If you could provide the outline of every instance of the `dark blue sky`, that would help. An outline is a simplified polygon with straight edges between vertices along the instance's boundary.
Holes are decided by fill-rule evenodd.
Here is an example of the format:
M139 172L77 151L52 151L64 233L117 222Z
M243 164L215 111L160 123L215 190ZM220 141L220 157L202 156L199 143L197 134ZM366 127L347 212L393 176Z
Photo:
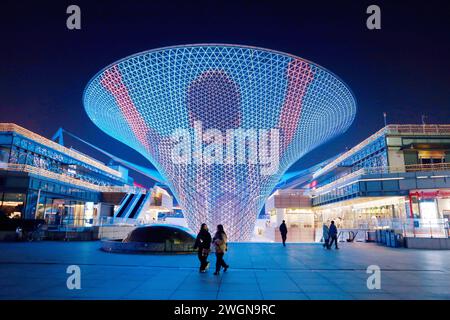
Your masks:
M102 68L114 61L139 51L171 45L208 42L244 44L265 47L293 54L318 63L340 76L352 89L357 99L358 109L356 120L347 133L313 151L297 163L294 169L310 166L352 146L383 126L382 112L387 111L389 123L420 123L422 114L426 114L428 123L450 123L450 8L449 1L374 1L264 1L121 1L16 1L2 1L0 13L0 122L14 122L49 138L60 126L118 156L146 165L147 161L137 153L101 132L87 117L81 102L83 89L91 77ZM78 4L82 11L82 31L69 31L66 27L66 7L71 4ZM382 30L371 31L366 28L366 7L371 4L378 4L382 11ZM66 141L82 151L98 156L95 152L73 141ZM145 179L137 175L137 182L146 183Z

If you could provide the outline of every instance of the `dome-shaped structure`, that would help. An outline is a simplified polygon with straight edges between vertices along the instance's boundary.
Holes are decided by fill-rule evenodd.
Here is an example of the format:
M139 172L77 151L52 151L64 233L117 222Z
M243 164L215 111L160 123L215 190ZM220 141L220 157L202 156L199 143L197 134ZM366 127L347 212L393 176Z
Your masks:
M110 135L141 153L157 168L176 197L192 230L197 230L203 221L213 229L218 224L223 224L230 240L248 240L251 236L259 212L265 200L286 170L310 150L347 130L355 116L356 102L349 88L333 74L318 65L291 55L270 50L245 46L208 44L179 46L146 51L123 59L105 68L90 81L84 92L84 104L87 114L97 126Z
M163 224L154 224L145 226L138 227L131 231L126 238L121 241L115 240L103 240L101 247L102 251L117 253L187 253L195 251L193 247L195 242L196 236L195 234L191 233L189 229L177 225Z
M153 243L166 243L166 241L176 244L188 244L193 245L195 241L195 235L193 234L187 229L179 226L173 225L154 224L154 225L139 227L130 232L126 239L123 240L123 242L130 242Z

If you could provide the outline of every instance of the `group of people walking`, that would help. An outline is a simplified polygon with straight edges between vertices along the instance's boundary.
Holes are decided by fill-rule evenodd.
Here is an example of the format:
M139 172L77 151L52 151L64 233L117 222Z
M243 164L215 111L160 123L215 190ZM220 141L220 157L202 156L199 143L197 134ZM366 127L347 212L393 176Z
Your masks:
M323 247L328 249L332 249L331 248L334 242L335 246L335 249L339 249L337 243L338 231L334 221L331 221L330 226L328 226L325 222L323 225L323 240L324 242ZM281 235L283 246L286 246L287 235L288 231L285 221L286 220L283 220L281 226L280 224L279 230Z
M202 273L205 273L209 266L208 256L211 250L211 245L215 251L216 259L216 266L215 270L214 275L219 275L221 267L225 273L230 266L224 262L224 255L227 250L227 236L224 230L223 225L219 224L217 227L217 230L213 238L211 236L205 223L203 223L198 234L193 248L198 250L198 258L200 262L200 267L199 271Z
M214 237L211 237L207 225L203 223L195 241L194 248L198 250L198 258L200 262L200 266L199 271L202 273L206 272L210 264L208 260L209 253L211 252L211 247L214 249L216 257L216 263L214 275L218 275L222 267L225 273L230 266L224 261L224 255L227 250L227 236L224 230L223 225L219 224ZM338 231L334 221L331 222L329 227L325 222L323 225L323 248L331 249L334 242L335 249L339 249L337 242ZM286 246L287 235L288 230L284 219L279 228L282 240L283 246Z
M340 249L338 248L337 239L338 233L337 228L334 221L331 221L330 226L328 226L325 222L323 225L323 238L324 242L323 246L324 248L331 249L331 248L334 242L335 246L335 249Z

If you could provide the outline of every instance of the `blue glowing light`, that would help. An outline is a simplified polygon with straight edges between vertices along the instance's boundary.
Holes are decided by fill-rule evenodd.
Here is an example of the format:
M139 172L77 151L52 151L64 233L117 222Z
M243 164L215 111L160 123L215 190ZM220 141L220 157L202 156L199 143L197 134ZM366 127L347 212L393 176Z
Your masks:
M214 228L218 223L223 224L231 240L241 241L250 239L259 212L268 196L287 169L301 157L314 148L348 129L356 114L356 102L349 88L333 74L318 65L291 55L265 49L234 45L210 45L206 44L171 47L147 51L123 59L107 67L96 75L86 87L83 100L87 114L97 126L110 135L141 153L155 166L173 192L182 208L190 229L197 230L203 221ZM195 124L200 122L204 131L211 129L224 134L229 130L279 130L278 166L276 172L270 175L262 174L260 163L201 163L181 165L174 163L172 153L174 146L173 133L180 129L186 130L195 136Z

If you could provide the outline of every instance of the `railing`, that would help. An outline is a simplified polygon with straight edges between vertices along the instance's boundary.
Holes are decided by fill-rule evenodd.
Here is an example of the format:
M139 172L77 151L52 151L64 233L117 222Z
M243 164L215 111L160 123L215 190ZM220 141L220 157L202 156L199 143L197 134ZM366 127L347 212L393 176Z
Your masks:
M447 219L406 219L402 225L403 235L409 237L435 238L449 238L449 223Z
M443 171L450 170L450 163L438 163L434 164L425 164L409 165L405 165L405 171L408 172L427 171Z
M354 179L363 175L374 174L390 174L412 172L444 171L450 171L450 163L438 163L436 164L423 164L407 165L400 167L389 166L381 167L374 167L362 168L356 171L350 173L335 180L334 181L316 189L312 190L314 194L318 194L327 190L332 189L336 187L350 183L352 179Z
M101 218L99 221L98 225L102 226L107 225L136 225L138 224L138 220L134 219L121 218L117 217L101 217Z
M88 182L77 179L66 175L53 172L45 169L32 166L26 164L22 164L0 163L0 170L11 171L24 172L36 175L63 182L84 188L100 192L123 192L127 193L140 191L146 193L145 189L142 189L137 187L125 185L123 186L101 186Z
M48 230L56 230L60 231L73 230L83 230L92 226L97 225L98 221L97 219L79 218L56 217L55 215L49 215L44 219L46 222Z
M385 129L387 134L414 134L437 135L450 135L450 125L438 124L413 125L398 125L392 124L394 125L388 125Z
M109 217L89 218L74 218L60 217L58 218L54 215L49 215L44 219L49 229L82 229L91 227L96 226L124 225L134 226L140 224L138 220L134 219L129 219Z
M385 134L385 128L383 128L360 143L348 151L344 153L328 164L321 169L317 170L313 175L314 179L336 166L347 158L361 150L369 144L376 140L377 139L381 136Z
M338 229L355 230L365 230L388 229L392 229L401 232L403 236L408 237L439 238L449 238L449 224L448 219L409 219L387 218L385 219L379 219L375 220L367 219L361 219L337 221L336 222Z
M0 132L14 132L28 138L41 144L65 154L73 158L83 162L89 164L115 176L120 178L122 177L122 173L109 167L102 163L72 149L67 148L55 142L37 134L24 128L12 123L0 123Z
M373 167L363 168L365 174L375 174L398 173L410 172L433 171L443 171L450 170L450 163L438 163L434 164L422 164L406 165L398 167L393 166L377 167Z
M104 218L113 218L111 217L103 217L99 219L64 219L60 221L56 221L51 219L46 219L48 232L52 232L65 233L65 238L76 237L77 233L90 230L93 231L97 230L98 234L93 234L94 238L98 237L100 239L113 239L120 240L125 238L131 231L135 229L137 225L128 223L126 224L115 224L105 223L106 219Z
M132 193L137 193L146 194L147 192L147 190L139 187L133 186L125 185L123 186L115 186L103 187L104 189L100 192L109 192Z
M88 218L72 218L60 217L58 218L54 215L49 215L44 219L49 228L57 229L72 228L70 229L78 228L82 229L87 227L98 226L139 226L144 224L141 219L134 219L120 218L110 217ZM151 223L163 223L165 222L162 220L148 222Z
M385 127L381 129L348 151L344 153L331 162L321 169L317 171L313 174L313 178L316 178L329 170L334 167L347 158L356 153L381 136L386 134L397 135L419 134L428 135L450 135L450 125L443 125L439 124L433 125L432 124L426 125L397 125L393 124Z
M332 187L337 187L346 182L349 183L351 179L355 179L360 176L364 174L365 170L364 168L363 168L348 174L335 180L332 182L325 185L321 187L316 188L312 190L313 194L318 194L330 189L334 188Z

